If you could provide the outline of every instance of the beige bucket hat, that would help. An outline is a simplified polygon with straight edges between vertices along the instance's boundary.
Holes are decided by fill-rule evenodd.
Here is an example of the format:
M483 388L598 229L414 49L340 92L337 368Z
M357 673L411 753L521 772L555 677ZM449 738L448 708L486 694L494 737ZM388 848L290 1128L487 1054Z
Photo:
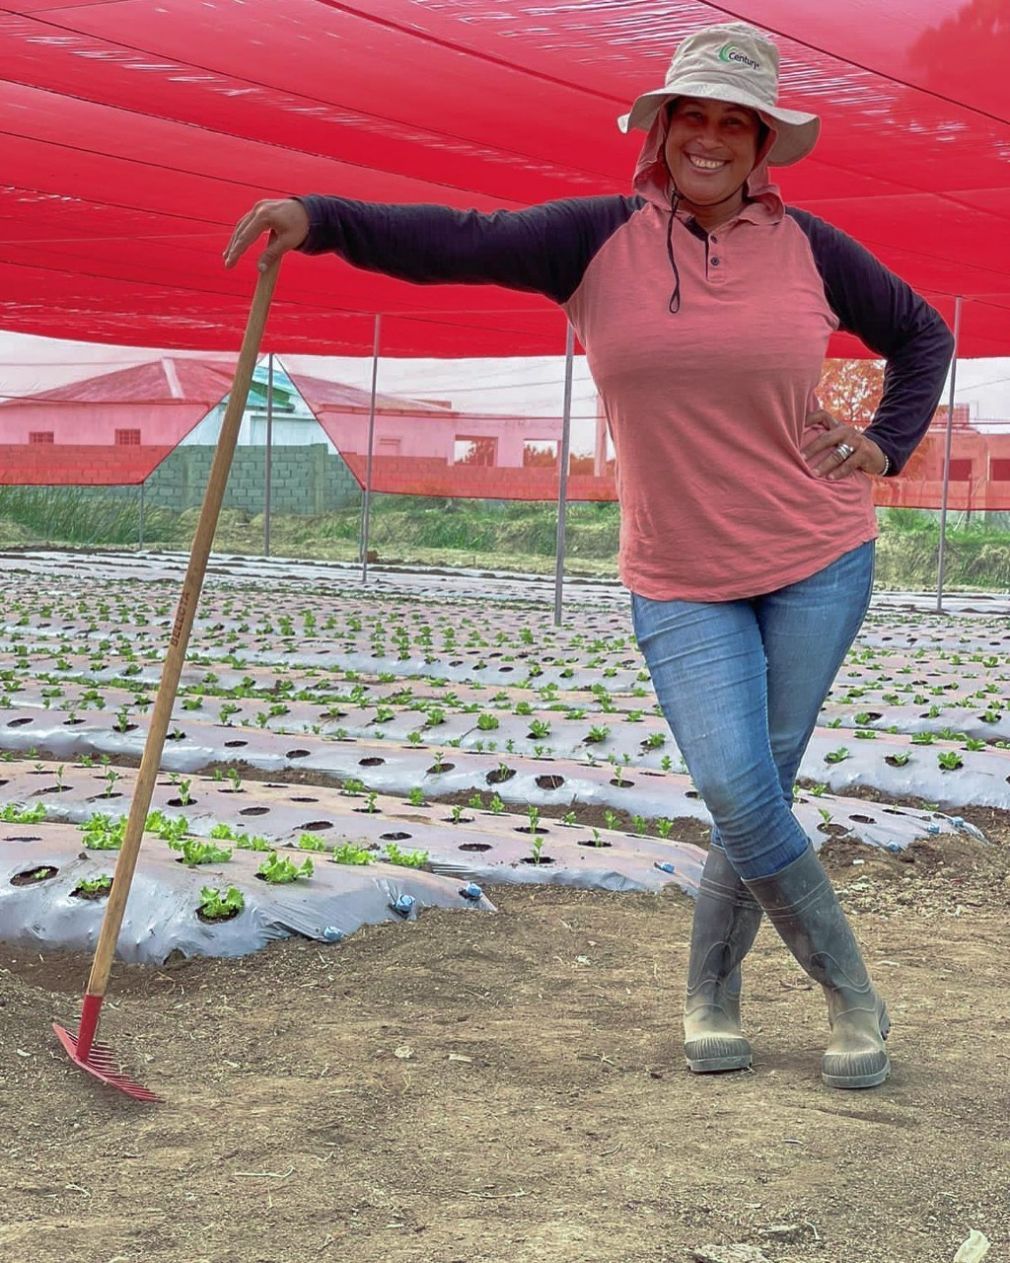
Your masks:
M638 96L629 113L618 118L618 125L624 133L634 128L648 131L665 102L683 96L726 101L753 109L778 135L767 157L768 164L783 166L797 162L813 149L821 127L818 115L780 108L777 104L779 59L777 48L763 34L747 24L738 22L707 27L685 38L675 51L663 86Z

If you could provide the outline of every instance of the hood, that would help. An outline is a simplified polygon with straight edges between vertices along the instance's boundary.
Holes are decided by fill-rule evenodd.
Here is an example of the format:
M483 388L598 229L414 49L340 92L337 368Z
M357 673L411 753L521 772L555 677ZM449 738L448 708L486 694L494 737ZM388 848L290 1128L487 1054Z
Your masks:
M653 123L642 146L636 166L633 182L634 191L649 202L668 212L671 203L669 179L662 156L662 147L666 132L665 110L661 110ZM764 206L770 221L779 220L784 213L784 203L778 186L770 181L767 158L777 136L773 119L762 115L762 120L768 126L769 131L755 166L747 180L745 190L747 201ZM677 210L678 218L685 219L690 217L686 210Z

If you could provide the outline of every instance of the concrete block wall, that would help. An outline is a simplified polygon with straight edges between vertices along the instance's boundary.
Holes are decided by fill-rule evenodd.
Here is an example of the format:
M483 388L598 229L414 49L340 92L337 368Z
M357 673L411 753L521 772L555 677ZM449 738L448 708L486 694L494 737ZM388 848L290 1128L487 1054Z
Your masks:
M339 454L329 452L325 444L273 448L272 456L271 487L271 508L274 513L314 515L359 503L361 494L358 484ZM145 500L148 505L178 510L199 506L204 494L214 450L212 446L195 445L178 447L148 479L145 488ZM253 514L262 512L264 506L265 448L249 446L236 449L225 500L225 507L241 509Z

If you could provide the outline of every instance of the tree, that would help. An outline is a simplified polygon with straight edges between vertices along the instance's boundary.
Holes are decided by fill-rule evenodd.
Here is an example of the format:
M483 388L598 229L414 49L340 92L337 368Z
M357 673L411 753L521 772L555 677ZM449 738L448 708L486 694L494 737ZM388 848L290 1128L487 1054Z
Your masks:
M883 392L884 366L882 361L863 359L826 359L817 392L822 407L840 422L863 428L871 422Z

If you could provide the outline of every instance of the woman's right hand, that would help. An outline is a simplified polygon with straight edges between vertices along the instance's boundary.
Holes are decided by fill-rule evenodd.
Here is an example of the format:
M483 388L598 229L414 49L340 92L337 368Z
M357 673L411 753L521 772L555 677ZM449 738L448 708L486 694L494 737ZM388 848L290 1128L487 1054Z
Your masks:
M259 271L265 271L286 252L300 246L308 236L310 225L308 214L300 202L292 198L259 201L237 224L224 254L224 266L230 269L252 244L265 232L270 232L269 242L258 262Z

